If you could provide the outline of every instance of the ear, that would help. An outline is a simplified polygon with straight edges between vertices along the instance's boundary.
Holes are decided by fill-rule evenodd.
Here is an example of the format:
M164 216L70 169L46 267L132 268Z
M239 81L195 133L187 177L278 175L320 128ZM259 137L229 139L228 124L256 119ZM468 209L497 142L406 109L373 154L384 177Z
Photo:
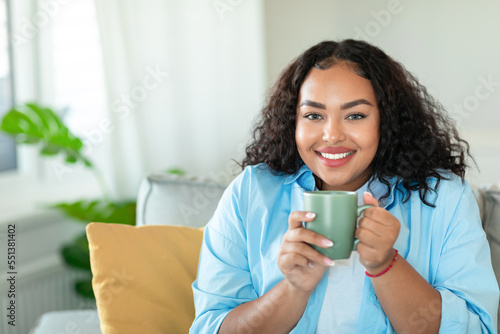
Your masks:
M364 204L370 204L374 206L374 207L378 207L380 206L377 200L377 199L374 198L372 194L368 192L364 192L363 198Z

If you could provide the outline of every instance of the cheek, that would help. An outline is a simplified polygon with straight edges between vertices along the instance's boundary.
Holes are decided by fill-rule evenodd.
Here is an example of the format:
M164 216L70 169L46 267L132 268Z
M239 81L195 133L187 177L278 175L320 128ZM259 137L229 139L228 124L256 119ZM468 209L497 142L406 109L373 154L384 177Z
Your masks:
M367 150L377 150L379 141L380 135L378 124L378 122L374 122L373 124L369 124L361 128L356 129L356 133L351 133L351 138L356 141L359 146Z
M296 127L295 136L296 143L299 150L304 148L308 144L310 135L310 132L308 132L305 126L304 126L300 123L298 123Z

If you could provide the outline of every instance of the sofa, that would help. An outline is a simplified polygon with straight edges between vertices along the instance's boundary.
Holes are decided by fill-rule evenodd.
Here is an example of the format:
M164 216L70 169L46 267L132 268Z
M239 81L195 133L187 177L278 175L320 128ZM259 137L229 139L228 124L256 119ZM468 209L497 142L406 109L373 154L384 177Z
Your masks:
M124 267L113 266L113 262L125 261L129 265L134 257L136 263L143 264L150 269L133 267L134 270L141 270L141 275L152 268L157 270L147 274L147 279L158 278L155 282L164 285L162 278L177 282L184 278L181 289L171 285L170 295L176 294L184 305L172 304L172 299L167 295L162 299L155 299L156 303L175 307L176 313L162 307L157 308L174 317L172 325L165 328L143 328L138 333L182 333L194 315L192 300L191 284L196 274L198 255L203 233L199 228L204 226L213 213L224 190L232 178L228 175L219 175L217 182L211 179L192 176L183 176L154 172L144 177L140 185L137 198L136 227L114 224L97 224L97 231L88 233L90 244L102 241L103 245L96 252L108 252L109 263L102 263L96 268L93 262L92 270L101 270L99 276L104 282L107 273L112 280L108 284L100 282L101 289L94 287L97 298L102 297L103 303L97 305L101 314L107 308L118 307L122 301L125 305L134 305L134 310L140 313L152 306L139 303L133 293L137 294L141 289L147 294L155 290L151 282L136 289L138 281L145 280ZM104 321L100 321L97 309L57 311L44 313L29 334L53 334L58 333L99 334ZM130 330L114 330L108 326L105 330L114 333L135 333ZM176 259L179 268L175 271L169 270ZM90 239L94 235L106 235L100 240ZM162 254L167 255L176 254L172 258L156 257ZM165 316L160 313L161 318L158 323L165 323ZM94 253L93 257L103 258L103 255ZM147 315L154 318L158 312ZM147 253L149 262L145 263ZM135 276L129 283L127 279ZM156 245L150 240L157 240ZM162 261L168 265L161 266ZM173 272L173 277L167 277ZM134 319L131 315L128 319ZM159 272L163 268L167 269Z
M186 333L194 317L191 284L196 276L199 249L202 241L203 227L210 218L225 188L230 180L229 176L217 181L190 176L169 175L162 173L151 173L144 178L140 186L137 201L137 227L113 224L88 224L87 229L90 247L92 268L94 275L93 283L97 301L97 309L87 310L52 312L42 315L31 334L67 333L68 323L74 331L70 333L89 334L107 333ZM500 189L496 186L472 187L480 209L481 218L491 249L493 265L496 277L500 282Z

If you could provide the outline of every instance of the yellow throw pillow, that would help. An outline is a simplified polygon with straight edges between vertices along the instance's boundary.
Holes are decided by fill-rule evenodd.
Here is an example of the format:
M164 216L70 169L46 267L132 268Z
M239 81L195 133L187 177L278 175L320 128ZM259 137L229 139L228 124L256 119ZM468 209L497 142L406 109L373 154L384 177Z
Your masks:
M145 226L137 227L119 224L89 223L86 229L89 242L91 266L93 275L93 287L103 334L166 333L187 333L195 316L194 305L191 284L195 280L203 233L202 229L179 226Z

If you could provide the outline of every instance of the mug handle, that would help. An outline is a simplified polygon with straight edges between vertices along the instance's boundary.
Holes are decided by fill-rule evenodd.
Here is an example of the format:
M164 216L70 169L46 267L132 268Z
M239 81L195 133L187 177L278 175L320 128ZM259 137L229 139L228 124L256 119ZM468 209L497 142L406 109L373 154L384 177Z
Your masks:
M360 206L357 208L357 216L358 216L365 210L370 207L373 207L373 205L367 204Z
M365 210L370 207L373 207L373 205L367 204L365 205L359 206L357 209L357 216L359 217L360 214ZM353 251L355 251L359 242L359 240L355 238L354 241L353 247Z

